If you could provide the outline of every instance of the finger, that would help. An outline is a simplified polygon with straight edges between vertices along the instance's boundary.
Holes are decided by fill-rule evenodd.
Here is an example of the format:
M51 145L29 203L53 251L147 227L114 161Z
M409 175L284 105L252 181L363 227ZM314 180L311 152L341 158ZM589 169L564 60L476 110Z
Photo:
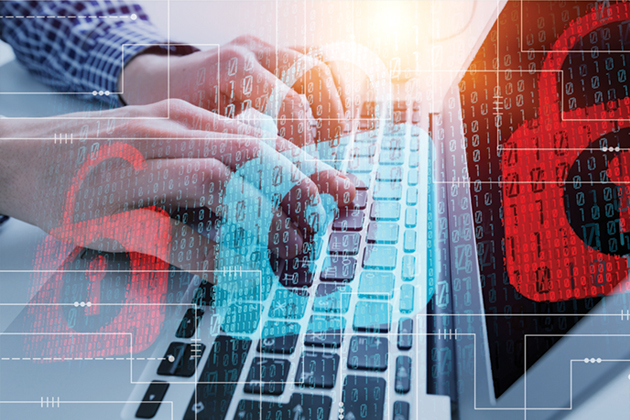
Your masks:
M344 108L343 103L339 94L336 81L330 69L326 64L312 56L303 54L295 49L278 48L254 38L248 37L245 44L252 51L260 52L263 58L258 60L262 66L272 73L278 74L281 81L295 92L306 95L314 117L319 122L319 126L317 142L331 141L342 135L345 122ZM291 107L295 105L288 102L287 107L279 111L279 122L283 118L287 120L287 130L299 130L300 119L291 121ZM281 68L276 69L277 62Z
M236 46L229 49L225 53L227 61L223 60L221 75L220 89L226 104L249 103L257 110L273 118L277 125L280 135L299 145L310 144L314 142L308 118L308 107L296 92L276 77L271 70L260 63L253 52L245 48ZM230 113L230 108L226 108L226 112Z
M324 222L326 218L326 213L322 205L317 187L310 178L301 171L299 167L281 153L274 149L273 145L260 141L258 145L258 157L243 164L237 171L247 182L263 192L265 196L283 209L287 215L292 219L302 232L308 232L319 231L322 226L318 221Z
M167 146L158 142L153 144L153 149L158 148L170 157L179 158L184 156L216 159L241 176L251 185L264 192L267 199L276 200L281 206L285 213L298 227L300 232L318 230L320 226L313 226L313 220L309 219L311 211L326 213L321 208L317 210L312 209L322 207L318 196L319 189L308 176L302 174L298 166L276 151L259 139L242 136L233 136L217 140L206 140L178 142L177 147L173 146L167 150ZM283 190L277 200L270 191L279 189ZM139 145L145 154L150 153L148 144ZM296 149L299 153L291 158L299 164L299 158L303 153ZM202 118L210 118L213 114L207 112L200 114ZM282 199L294 188L295 193L285 200ZM263 188L263 184L276 184L268 188ZM313 163L305 162L307 167L313 167ZM310 156L304 155L309 160L316 160ZM238 127L238 122L232 122L234 127ZM283 139L283 144L290 145L287 141ZM333 176L337 176L337 172L333 171ZM290 205L292 199L295 205ZM296 237L291 232L290 237ZM277 145L274 139L273 146Z
M351 120L359 116L360 107L369 83L366 74L358 67L348 62L334 61L336 62L325 62L331 73L336 88L340 98L344 113L345 120ZM291 49L305 55L310 53L307 48L298 46L292 46Z
M176 120L187 121L196 120L195 126L212 126L227 133L205 133L196 131L191 137L202 137L206 134L207 140L178 141L177 146L166 141L146 142L136 145L150 159L158 149L157 155L176 158L185 157L215 158L227 166L234 172L238 171L254 159L261 160L261 147L264 143L253 137L234 135L233 132L243 132L248 130L251 135L263 137L263 133L232 120L219 117L215 114L186 104L180 104L181 111L171 113ZM299 168L305 168L308 172L307 177L319 174L311 179L317 183L317 191L331 194L340 205L345 206L354 198L355 193L354 186L342 175L329 166L298 149L289 142L277 138L271 141L276 150L283 153L289 160L285 161L281 159L279 169L286 169L285 174L291 174L291 181L302 190L304 199L312 197L312 191L306 182L299 182L304 176ZM248 178L249 182L260 187L261 182L260 175L264 173L270 176L278 169L274 163L273 154L268 154L258 163L258 167L249 173ZM287 215L293 219L302 229L312 229L305 214L297 215L292 211L286 211ZM260 170L257 178L251 174Z
M326 163L313 157L286 140L278 137L275 142L275 149L288 159L295 165L299 167L301 171L313 181L317 188L320 194L330 194L340 207L345 207L350 206L356 195L356 188L349 178Z
M174 148L170 150L169 157L180 157L185 155L188 150L201 150L201 156L205 159L213 159L220 162L229 168L232 172L236 172L253 159L260 159L261 147L273 147L277 153L289 160L290 165L283 161L278 162L282 165L287 165L287 172L302 192L302 200L311 197L313 191L308 183L299 183L300 179L305 176L315 183L317 192L331 194L339 206L348 206L352 201L356 193L355 187L348 177L324 162L312 156L285 139L277 137L273 140L261 140L239 136L234 136L217 140L197 141L191 141L186 143L184 148ZM267 167L267 172L260 172L260 176L273 176L275 165L271 165L275 160L268 156L268 162L260 163L258 170L262 171L262 166ZM288 216L295 220L300 227L305 227L305 220L294 214L284 206ZM256 186L260 186L260 179L251 176L250 183Z
M134 127L129 131L137 133L141 137L148 140L169 139L210 138L223 136L232 137L238 135L257 137L262 137L264 133L250 125L238 121L209 111L182 100L175 99L166 100L141 108L145 114L164 115L169 117L155 120L148 124L144 121L136 122ZM148 149L149 154L154 151ZM148 154L144 156L151 158ZM173 144L171 149L175 149Z
M139 207L146 205L156 205L167 210L172 216L177 215L181 218L188 211L204 207L221 216L227 215L229 206L247 202L252 205L266 199L259 190L248 188L240 197L226 197L227 186L236 175L218 159L209 159L158 159L148 160L147 169L138 174L132 190L122 189L116 191L114 201L132 200ZM271 251L280 258L287 258L297 255L303 243L300 232L291 219L281 208L274 213L274 221L269 229L264 229L264 234L268 235L267 242ZM194 220L195 226L201 224L199 231L204 231L205 227L210 219L210 214L197 211ZM260 234L259 230L251 231ZM193 217L188 218L192 223Z

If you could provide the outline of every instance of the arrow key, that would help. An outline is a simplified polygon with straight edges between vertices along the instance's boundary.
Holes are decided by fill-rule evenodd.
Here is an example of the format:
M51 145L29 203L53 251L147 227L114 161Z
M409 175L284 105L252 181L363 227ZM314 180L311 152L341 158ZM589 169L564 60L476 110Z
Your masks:
M224 419L234 394L252 342L247 339L241 339L219 334L211 348L204 367L199 377L195 392L192 396L184 415L184 420Z
M408 402L400 401L396 401L394 404L394 420L409 420L410 405Z
M153 381L149 386L141 403L136 413L136 417L146 419L153 418L157 412L167 390L169 386L168 382L158 381Z
M411 365L412 361L410 356L398 356L396 362L395 390L398 393L404 394L409 392L410 388L411 378L410 380L411 370Z
M400 318L398 325L398 340L397 345L400 350L409 350L412 348L413 338L413 319L409 318Z
M172 342L169 346L165 355L158 368L158 375L168 376L191 377L194 373L201 358L205 350L205 345L198 343L191 343Z
M176 338L189 338L193 337L200 321L204 313L203 309L197 308L189 308L186 312L176 332Z

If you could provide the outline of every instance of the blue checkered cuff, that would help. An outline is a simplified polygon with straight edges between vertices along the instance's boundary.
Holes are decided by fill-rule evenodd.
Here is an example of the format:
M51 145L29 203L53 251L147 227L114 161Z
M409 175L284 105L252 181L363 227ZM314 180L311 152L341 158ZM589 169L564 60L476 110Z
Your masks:
M166 54L169 50L172 55L187 55L197 50L193 47L185 45L170 45L156 32L154 27L147 21L139 21L132 23L127 23L114 27L108 27L105 32L96 36L94 46L89 52L78 78L83 82L82 90L95 93L97 97L114 107L125 105L117 94L106 95L105 92L119 92L120 86L118 86L119 77L126 64L139 54L146 52Z
M58 91L85 94L78 97L89 98L94 96L114 107L124 105L117 94L119 77L125 66L133 57L144 52L165 53L169 50L176 55L184 55L197 51L193 47L181 45L166 47L168 41L152 26L140 5L120 0L90 1L14 1L0 0L0 38L11 45L18 60L37 78Z

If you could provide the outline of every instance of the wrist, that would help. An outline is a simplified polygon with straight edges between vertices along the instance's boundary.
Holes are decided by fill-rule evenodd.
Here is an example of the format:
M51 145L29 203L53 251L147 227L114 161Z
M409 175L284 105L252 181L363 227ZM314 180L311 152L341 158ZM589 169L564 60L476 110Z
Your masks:
M7 119L0 119L0 214L13 217L31 223L35 222L28 211L34 206L29 205L36 191L35 181L38 177L36 173L39 166L34 161L37 155L37 141L23 140L16 139L24 127L24 123L18 124L14 121Z
M127 63L120 75L119 84L120 98L128 105L144 105L154 103L168 98L168 75L169 57L165 55L142 53L137 56ZM170 57L171 63L178 57Z

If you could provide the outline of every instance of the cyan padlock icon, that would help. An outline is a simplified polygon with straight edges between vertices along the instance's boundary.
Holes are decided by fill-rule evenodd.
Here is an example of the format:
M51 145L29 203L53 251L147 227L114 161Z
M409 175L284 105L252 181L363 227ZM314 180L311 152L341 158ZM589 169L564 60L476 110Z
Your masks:
M607 16L597 9L571 23L552 46L544 62L539 82L539 117L519 127L503 146L502 161L503 214L505 231L505 260L510 282L518 292L535 301L557 301L608 295L627 277L628 269L626 255L630 254L630 238L621 216L622 189L616 183L623 177L611 173L611 163L623 155L623 149L630 149L630 98L599 103L582 109L562 110L560 94L557 90L557 76L572 49L591 32L618 21L630 20L629 4L624 3L609 6Z
M155 207L142 208L86 221L73 222L75 200L82 182L98 164L113 158L127 160L135 171L146 169L146 163L140 152L129 144L115 143L101 147L97 157L87 160L72 179L66 198L62 224L52 230L38 248L34 269L44 284L28 308L27 328L34 335L28 335L25 342L26 351L34 356L53 359L97 357L134 353L144 350L157 338L165 311L159 303L164 301L169 266L166 262L171 238L169 217L166 212ZM121 247L117 252L125 251L126 264L116 267L115 278L128 278L122 282L122 300L109 305L101 299L103 295L100 280L108 272L109 262L100 254L83 249L102 238L115 241ZM71 295L67 286L68 276L82 276L78 294ZM160 258L125 250L144 250ZM85 258L86 253L97 255L92 258ZM76 263L83 258L84 264Z

